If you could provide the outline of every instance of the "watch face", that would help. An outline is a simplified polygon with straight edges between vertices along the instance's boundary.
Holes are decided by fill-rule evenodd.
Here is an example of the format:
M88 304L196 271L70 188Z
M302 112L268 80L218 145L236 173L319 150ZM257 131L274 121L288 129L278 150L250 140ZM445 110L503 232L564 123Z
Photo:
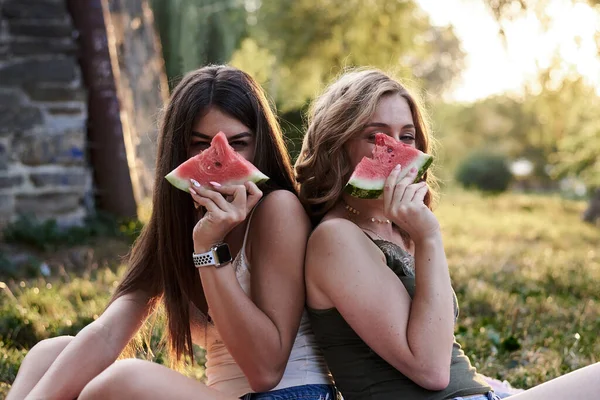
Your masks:
M230 253L229 246L226 244L219 244L214 250L215 253L220 264L230 262L232 258Z

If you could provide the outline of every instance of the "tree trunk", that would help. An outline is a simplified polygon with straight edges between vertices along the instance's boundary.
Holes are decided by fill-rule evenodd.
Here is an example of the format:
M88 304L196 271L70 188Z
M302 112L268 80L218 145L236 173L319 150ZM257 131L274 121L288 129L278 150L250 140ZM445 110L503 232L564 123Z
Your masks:
M94 176L95 207L119 217L134 217L138 214L133 191L133 187L128 165L128 155L125 147L121 112L109 49L109 40L107 36L107 24L103 13L102 0L69 0L67 4L75 26L79 33L80 61L84 83L88 93L88 120L87 133L89 154Z
M600 219L600 188L597 188L591 197L587 208L583 215L583 220L590 223L594 223Z
M109 42L109 46L117 91L121 108L121 118L130 173L136 201L138 206L150 203L154 182L159 113L168 99L168 85L164 67L164 62L159 38L155 31L153 14L147 0L132 1L126 0L102 0Z

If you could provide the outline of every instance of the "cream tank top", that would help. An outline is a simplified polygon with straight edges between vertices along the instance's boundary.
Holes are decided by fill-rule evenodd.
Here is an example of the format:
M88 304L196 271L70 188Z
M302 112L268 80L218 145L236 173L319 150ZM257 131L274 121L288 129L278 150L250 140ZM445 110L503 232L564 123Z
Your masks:
M223 393L238 397L253 392L245 376L226 348L214 323L206 321L206 317L192 305L191 311L195 321L192 325L192 334L194 343L206 349L205 373L207 378L207 385ZM280 382L273 390L283 389L288 387L315 384L333 384L333 380L314 336L306 309L303 312L298 332L291 351L287 366ZM246 294L250 296L250 278L251 268L245 256L246 243L253 211L249 217L244 238L242 248L233 261L238 281Z

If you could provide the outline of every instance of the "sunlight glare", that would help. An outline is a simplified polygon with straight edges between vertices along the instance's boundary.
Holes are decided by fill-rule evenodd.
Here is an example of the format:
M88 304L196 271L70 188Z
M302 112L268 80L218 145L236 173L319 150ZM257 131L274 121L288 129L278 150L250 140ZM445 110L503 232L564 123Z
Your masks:
M573 4L565 0L549 0L546 10L550 22L547 30L530 10L525 16L505 24L506 47L498 34L498 27L491 13L481 0L449 0L442 2L434 0L416 0L429 15L434 25L443 25L452 24L466 54L466 68L448 97L452 100L468 102L505 92L520 93L526 83L531 83L537 76L539 69L547 68L558 60L561 74L555 75L557 80L575 74L583 76L586 82L595 87L600 95L600 58L594 36L600 34L600 10L595 10L585 3Z

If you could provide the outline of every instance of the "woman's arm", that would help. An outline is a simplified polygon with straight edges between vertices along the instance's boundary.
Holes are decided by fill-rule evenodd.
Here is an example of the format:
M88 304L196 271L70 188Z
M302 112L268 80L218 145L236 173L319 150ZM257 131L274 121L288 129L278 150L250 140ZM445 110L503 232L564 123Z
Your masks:
M27 397L27 399L55 399L60 400L77 398L84 386L116 360L125 346L137 331L147 316L149 309L147 296L139 291L121 297L115 300L98 319L81 330L77 335L61 353Z
M419 385L430 390L441 390L448 385L453 338L453 303L449 276L441 239L434 237L416 244L416 292L412 301L401 281L385 264L380 252L356 225L346 220L334 219L322 223L314 231L308 243L306 267L309 286L317 288L320 298L326 297L367 345L395 368Z
M304 210L295 195L287 191L277 191L268 195L257 208L252 219L249 234L249 259L251 267L251 299L247 296L239 284L232 267L216 268L200 268L201 279L211 314L226 346L246 376L253 390L259 392L268 391L278 384L284 372L298 329L304 305L304 291L303 268L306 244L310 230L310 223Z

